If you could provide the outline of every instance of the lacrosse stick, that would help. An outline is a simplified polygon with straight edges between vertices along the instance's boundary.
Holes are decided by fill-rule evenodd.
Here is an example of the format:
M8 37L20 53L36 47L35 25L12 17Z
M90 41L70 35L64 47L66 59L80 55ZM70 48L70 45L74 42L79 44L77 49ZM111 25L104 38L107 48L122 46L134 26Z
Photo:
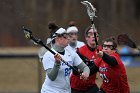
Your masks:
M97 35L97 31L94 24L93 19L93 18L98 16L95 15L96 9L95 7L94 9L94 7L90 2L86 1L82 1L81 3L86 6L87 10L87 13L91 21L92 27L94 31L95 29L94 34L94 35L96 46L97 48L98 46ZM99 51L98 48L97 51Z
M140 48L138 48L134 41L133 41L129 38L127 34L120 34L119 36L118 34L117 41L119 45L124 45L129 46L129 47L138 49L140 52Z
M27 39L29 39L33 41L34 43L34 44L43 46L44 47L54 55L57 54L53 51L40 40L42 39L38 39L36 38L32 35L32 31L28 29L23 26L22 30L24 31L25 37ZM80 76L82 72L80 72L75 68L69 64L69 63L62 59L61 61L63 62L74 71L78 73Z

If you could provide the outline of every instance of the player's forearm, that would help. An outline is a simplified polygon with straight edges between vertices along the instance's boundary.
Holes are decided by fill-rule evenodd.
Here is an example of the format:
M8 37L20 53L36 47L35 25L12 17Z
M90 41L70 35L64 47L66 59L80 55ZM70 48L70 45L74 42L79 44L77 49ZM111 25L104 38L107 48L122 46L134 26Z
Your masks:
M55 80L58 74L60 68L60 64L59 64L55 62L54 67L49 69L47 69L47 74L49 78L53 81Z
M90 74L90 70L88 66L83 62L82 63L77 66L77 67L85 73Z
M116 66L118 64L116 59L114 57L110 56L107 54L103 52L103 57L102 58L104 61L105 62L110 65L112 66Z
M94 75L93 74L98 72L99 71L99 67L96 66L94 62L93 62L92 66L88 67L90 68L90 75Z

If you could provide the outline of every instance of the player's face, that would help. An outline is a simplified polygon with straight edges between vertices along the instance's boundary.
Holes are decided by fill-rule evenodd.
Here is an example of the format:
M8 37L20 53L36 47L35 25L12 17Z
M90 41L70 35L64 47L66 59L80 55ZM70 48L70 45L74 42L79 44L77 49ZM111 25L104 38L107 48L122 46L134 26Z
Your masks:
M91 28L88 32L87 36L86 37L87 44L92 45L96 46L95 45L95 41L93 28L92 30ZM99 38L98 37L98 33L96 33L97 40L97 42Z
M69 34L69 38L70 42L76 42L78 38L78 37L77 33L72 32L70 33Z
M111 49L113 49L113 43L111 42L104 42L103 47L103 51L109 54L114 52L115 51Z
M61 37L57 37L57 41L60 46L65 48L69 43L69 38L67 34L62 35Z

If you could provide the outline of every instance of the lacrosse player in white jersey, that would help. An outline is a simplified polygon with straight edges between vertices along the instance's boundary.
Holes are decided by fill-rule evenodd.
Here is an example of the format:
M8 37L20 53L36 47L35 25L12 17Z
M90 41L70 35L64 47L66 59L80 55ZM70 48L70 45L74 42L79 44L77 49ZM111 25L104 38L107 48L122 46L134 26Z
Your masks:
M68 45L69 41L67 33L66 35L66 30L62 28L60 28L54 23L50 23L49 25L49 29L52 29L51 34L52 42L51 40L52 46L51 50L52 49L57 54L53 55L50 51L48 51L44 54L42 62L43 62L43 66L46 72L46 77L44 82L42 86L41 93L71 93L70 81L69 77L70 79L71 68L65 64L65 63L61 61L62 59L66 61L67 62L72 66L77 66L82 72L81 76L80 77L81 79L86 80L88 79L90 72L90 71L87 65L83 62L82 61L80 57L73 51L69 50L66 48L64 48Z
M69 45L67 47L68 49L72 49L72 50L76 51L76 49L81 47L81 46L85 45L85 43L81 41L78 41L78 28L76 26L74 21L70 21L69 26L67 29L67 32L69 36Z

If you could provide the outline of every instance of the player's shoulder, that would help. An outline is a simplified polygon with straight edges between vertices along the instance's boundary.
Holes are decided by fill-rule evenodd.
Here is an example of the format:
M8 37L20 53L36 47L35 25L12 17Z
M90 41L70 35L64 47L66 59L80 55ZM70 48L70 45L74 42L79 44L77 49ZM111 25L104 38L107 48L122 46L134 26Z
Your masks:
M77 43L81 44L85 44L85 43L81 41L77 41Z
M85 43L81 41L77 41L77 45L81 47L81 46L85 45Z
M110 56L113 56L117 58L120 58L120 55L117 53L111 53Z
M82 47L78 48L77 49L78 52L84 54L87 49L88 51L87 45L83 45Z
M72 50L72 47L69 45L64 48L67 50Z
M47 52L43 55L46 57L50 57L54 55L49 51L45 51ZM52 48L50 49L56 53L56 51Z
M71 55L72 57L76 57L78 55L75 51L71 50L73 49L65 48L65 54L67 55Z
M87 49L87 45L86 44L84 45L77 49L82 50Z
M119 64L122 64L122 61L119 54L117 53L113 53L109 55L112 56L116 59Z
M65 49L66 53L69 53L72 54L76 52L72 50L72 47L71 49L68 45Z

